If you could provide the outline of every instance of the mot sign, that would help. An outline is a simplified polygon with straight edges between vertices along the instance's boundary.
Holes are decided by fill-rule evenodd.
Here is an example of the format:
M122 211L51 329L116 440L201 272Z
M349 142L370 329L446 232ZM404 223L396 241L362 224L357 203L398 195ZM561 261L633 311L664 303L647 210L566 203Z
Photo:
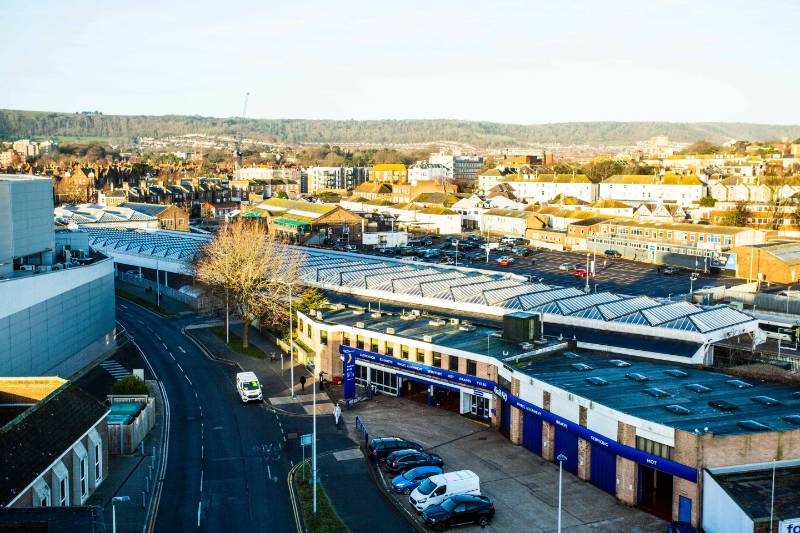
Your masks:
M791 519L783 520L779 523L778 533L800 533L800 518L795 518Z

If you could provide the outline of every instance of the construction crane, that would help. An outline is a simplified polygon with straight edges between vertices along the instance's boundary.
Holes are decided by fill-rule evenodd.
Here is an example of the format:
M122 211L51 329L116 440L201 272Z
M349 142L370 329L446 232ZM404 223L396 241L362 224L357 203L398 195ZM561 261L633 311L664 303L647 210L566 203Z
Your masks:
M245 95L243 109L238 132L235 137L235 146L233 154L234 157L235 167L238 172L242 165L242 150L243 128L245 120L249 95L249 91Z

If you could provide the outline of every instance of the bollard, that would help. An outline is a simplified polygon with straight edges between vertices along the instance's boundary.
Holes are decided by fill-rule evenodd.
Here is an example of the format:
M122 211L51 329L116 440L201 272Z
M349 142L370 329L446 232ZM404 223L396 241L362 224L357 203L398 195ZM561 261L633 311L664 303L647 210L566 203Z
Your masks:
M146 508L146 492L144 491L141 492L142 496L142 507L143 509Z
M148 478L153 478L153 469L152 465L148 467L149 471L148 472Z
M145 492L149 492L149 478L147 475L145 478Z

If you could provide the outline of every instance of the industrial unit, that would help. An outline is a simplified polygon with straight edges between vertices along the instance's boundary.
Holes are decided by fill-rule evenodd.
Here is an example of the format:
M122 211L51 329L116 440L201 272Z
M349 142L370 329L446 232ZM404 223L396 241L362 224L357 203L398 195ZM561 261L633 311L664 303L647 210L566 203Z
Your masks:
M298 338L316 353L315 367L332 375L342 374L341 356L355 356L357 386L373 385L385 394L409 397L488 422L514 442L551 461L560 454L567 457L562 466L568 471L610 493L626 504L638 506L666 519L701 522L703 468L800 458L800 392L788 386L750 383L719 373L652 359L620 357L618 353L581 349L570 339L541 335L551 328L538 314L515 312L505 315L503 330L421 315L417 312L392 315L336 305L333 309L301 315L297 327Z

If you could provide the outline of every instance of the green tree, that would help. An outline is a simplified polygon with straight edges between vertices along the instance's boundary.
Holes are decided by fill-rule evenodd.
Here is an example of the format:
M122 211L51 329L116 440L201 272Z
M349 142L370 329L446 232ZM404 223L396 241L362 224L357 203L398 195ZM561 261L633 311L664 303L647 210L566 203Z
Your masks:
M747 203L743 201L739 201L734 205L734 209L727 210L722 218L722 225L736 227L743 227L747 225L750 214L750 209Z
M702 198L699 201L700 206L705 207L713 207L716 203L716 199L710 196L706 196Z
M288 195L286 191L284 190L280 190L276 193L276 197L280 199L288 199Z
M311 310L320 309L328 306L329 303L327 298L322 292L315 288L310 287L305 289L293 303L294 310L306 314Z
M112 388L112 394L119 395L138 395L149 394L149 390L146 384L136 376L132 375L129 375L115 382Z
M718 146L713 144L705 140L700 140L693 143L686 148L682 153L691 155L696 154L716 154L721 152L723 150Z

